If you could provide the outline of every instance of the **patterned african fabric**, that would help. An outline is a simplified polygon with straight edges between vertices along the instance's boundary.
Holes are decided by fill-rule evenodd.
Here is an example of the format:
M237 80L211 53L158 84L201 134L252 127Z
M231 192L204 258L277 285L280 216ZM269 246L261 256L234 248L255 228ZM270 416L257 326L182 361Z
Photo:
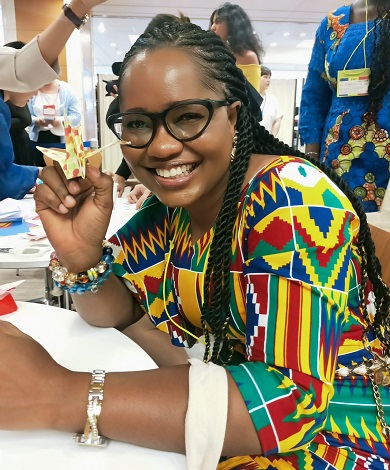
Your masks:
M231 252L231 287L229 336L238 340L235 362L227 367L243 396L259 438L263 455L224 458L217 470L240 469L389 469L389 445L385 442L377 416L372 389L368 377L335 378L335 368L360 363L368 354L362 344L363 321L358 292L360 271L356 243L359 226L359 220L347 198L321 171L306 161L295 157L276 157L274 161L260 171L241 193ZM153 195L143 207L111 240L117 253L114 273L124 278L135 298L159 329L170 334L172 343L179 346L191 346L194 342L188 331L197 336L202 335L200 319L204 276L213 230L208 231L195 243L191 242L189 214L183 209L167 209ZM388 421L390 416L390 396L388 388L381 387L381 396ZM377 352L381 352L379 341L372 335L370 342Z
M366 23L350 24L351 5L338 8L323 19L317 31L305 85L303 89L300 111L299 128L302 144L320 143L320 157L327 165L335 170L348 184L361 201L366 212L373 212L379 210L388 184L390 173L390 93L386 93L375 123L368 112L369 102L368 96L345 97L336 97L337 71L359 69L365 67L362 38L366 35ZM373 29L365 41L366 47L367 67L370 67L375 37L379 35L380 25ZM374 21L368 21L369 31L374 27Z

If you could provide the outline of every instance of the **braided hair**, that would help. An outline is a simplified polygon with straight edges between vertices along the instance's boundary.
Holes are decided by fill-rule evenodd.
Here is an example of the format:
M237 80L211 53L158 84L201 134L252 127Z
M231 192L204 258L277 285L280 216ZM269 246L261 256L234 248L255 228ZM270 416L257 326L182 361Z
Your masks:
M390 67L388 63L388 52L390 49L390 0L376 0L377 12L377 17L375 21L374 40L374 47L372 55L371 68L371 75L369 89L370 104L369 111L376 122L377 114L382 105L383 99L390 89Z
M233 360L234 342L228 335L229 322L231 318L230 301L231 292L230 285L231 246L235 225L240 194L252 153L279 155L294 155L307 159L304 155L281 142L266 131L248 111L248 102L243 74L235 65L235 57L221 39L214 33L201 30L198 26L191 24L172 24L154 30L140 37L125 57L122 67L119 88L124 73L131 60L141 52L162 47L174 47L188 50L189 55L200 69L199 75L205 86L215 91L224 93L226 99L230 104L240 100L242 104L238 112L236 127L238 135L235 157L230 167L230 175L222 205L216 221L204 283L204 300L201 319L206 341L206 349L204 359L222 363L221 353L222 348L229 353L225 362ZM360 297L366 322L373 328L385 347L386 351L390 354L390 320L388 314L390 306L390 291L381 279L381 268L377 258L364 211L358 200L339 176L316 161L309 161L322 169L345 193L351 201L361 221L361 228L358 241L358 249L362 259L362 281L360 291ZM377 312L373 324L370 323L364 299L364 290L368 279L372 282L377 304ZM209 330L214 335L215 341L211 351Z

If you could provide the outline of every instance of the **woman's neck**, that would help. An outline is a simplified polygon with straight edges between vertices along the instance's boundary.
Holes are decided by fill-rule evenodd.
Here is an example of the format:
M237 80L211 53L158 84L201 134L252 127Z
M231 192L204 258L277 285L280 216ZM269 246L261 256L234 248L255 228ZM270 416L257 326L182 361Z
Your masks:
M59 81L57 80L54 81L42 87L39 91L42 93L50 94L53 93L57 93L59 89Z
M366 0L356 0L352 5L350 19L350 23L353 24L358 23L362 23L366 21ZM378 16L377 7L377 1L373 0L367 0L368 14L368 20L371 21L375 20Z

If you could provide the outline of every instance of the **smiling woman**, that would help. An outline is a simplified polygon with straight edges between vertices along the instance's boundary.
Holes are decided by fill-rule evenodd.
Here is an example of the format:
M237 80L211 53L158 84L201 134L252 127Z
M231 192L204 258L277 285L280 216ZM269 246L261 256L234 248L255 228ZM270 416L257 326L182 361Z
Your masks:
M250 116L243 75L235 66L235 57L218 36L190 24L173 24L141 36L124 59L119 86L120 112L112 121L112 128L119 138L130 137L121 148L134 174L154 193L102 250L102 241L109 222L112 205L112 178L87 165L87 180L65 180L56 167L44 168L35 204L57 257L50 262L57 285L72 292L77 312L91 324L125 330L144 324L149 325L143 339L153 343L156 361L164 366L152 371L109 373L97 369L92 374L69 371L57 365L38 344L4 322L0 322L0 428L22 429L39 427L78 431L80 441L99 446L103 436L153 448L186 453L190 470L299 469L387 469L390 429L385 420L390 401L389 385L390 328L388 316L390 293L380 277L380 269L362 207L339 178L329 171L329 177L306 159L272 137ZM376 315L372 293L367 301L368 278L374 287Z

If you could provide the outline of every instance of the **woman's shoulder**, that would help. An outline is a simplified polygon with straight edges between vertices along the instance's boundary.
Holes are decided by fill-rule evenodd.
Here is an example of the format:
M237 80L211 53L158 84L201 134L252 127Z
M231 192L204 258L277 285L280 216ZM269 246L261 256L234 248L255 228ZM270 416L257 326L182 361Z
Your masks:
M257 54L253 51L251 50L248 50L244 51L240 54L235 53L236 60L236 64L239 65L249 65L254 64L259 65L259 62Z
M279 201L283 205L287 204L293 206L310 206L325 207L344 210L355 213L351 203L343 191L323 172L319 168L302 157L294 156L267 156L254 154L251 159L252 173L251 177L246 187L246 196L252 199L260 196L264 201L268 198ZM259 156L259 163L252 163Z

